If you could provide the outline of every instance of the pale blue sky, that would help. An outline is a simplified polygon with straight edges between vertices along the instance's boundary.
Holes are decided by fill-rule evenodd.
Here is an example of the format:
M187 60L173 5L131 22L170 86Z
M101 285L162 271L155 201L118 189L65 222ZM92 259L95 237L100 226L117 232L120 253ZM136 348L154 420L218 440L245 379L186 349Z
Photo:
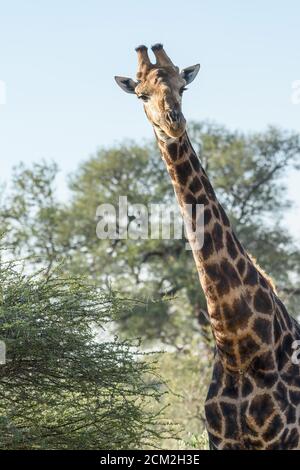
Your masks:
M143 114L141 104L132 96L122 93L113 80L114 74L134 76L136 69L135 46L141 43L150 44L162 42L175 63L182 67L201 62L201 72L184 97L184 111L187 119L210 119L241 130L262 130L270 123L300 131L300 106L291 104L291 87L294 80L300 80L300 0L287 0L283 2L264 0L241 1L235 0L138 1L54 0L50 1L16 0L0 1L0 78L7 83L7 104L0 107L0 135L1 179L9 178L12 166L22 160L28 163L42 158L57 160L64 174L73 170L101 145L109 145L125 137L139 139L152 138L152 130ZM289 186L291 196L300 207L299 175L291 174ZM300 231L300 223L292 224Z

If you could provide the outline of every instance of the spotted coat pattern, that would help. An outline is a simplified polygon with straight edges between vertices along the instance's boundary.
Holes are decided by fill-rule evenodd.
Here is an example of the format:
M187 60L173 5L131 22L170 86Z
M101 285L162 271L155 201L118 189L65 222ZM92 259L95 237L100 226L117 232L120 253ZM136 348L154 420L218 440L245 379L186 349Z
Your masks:
M188 236L206 300L216 347L216 352L212 378L205 405L206 422L211 449L300 449L300 366L293 358L295 340L300 340L300 326L288 313L278 297L270 280L243 248L235 234L224 210L217 198L207 175L202 167L185 131L185 119L181 110L181 98L186 85L193 80L199 69L199 64L180 71L171 61L160 43L152 47L156 60L155 64L150 63L146 45L137 47L138 61L137 83L125 77L116 77L117 82L126 92L136 94L144 103L145 112L153 127L163 159L166 164L183 217L189 228ZM204 227L203 244L199 244L193 234L201 216ZM201 211L197 212L197 206L201 204Z
M213 332L216 343L216 352L212 378L206 401L205 410L207 427L211 449L293 449L300 448L299 434L300 424L300 366L292 362L293 342L300 339L300 326L288 313L276 293L272 284L238 241L225 212L218 200L208 178L186 134L178 139L161 140L158 136L158 143L172 181L178 202L184 215L186 205L201 204L204 212L204 243L202 248L192 248L200 279L205 294ZM193 218L197 211L192 211Z

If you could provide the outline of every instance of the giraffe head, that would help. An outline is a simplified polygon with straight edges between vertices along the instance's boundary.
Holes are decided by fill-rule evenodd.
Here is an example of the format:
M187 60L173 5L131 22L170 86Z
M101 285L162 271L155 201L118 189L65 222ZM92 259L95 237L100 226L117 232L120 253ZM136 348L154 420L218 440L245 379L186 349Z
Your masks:
M200 68L199 64L184 69L180 72L179 68L174 65L166 53L161 44L156 44L151 48L156 58L156 63L152 64L149 58L147 47L143 45L136 48L138 56L138 61L137 82L130 78L117 76L115 78L119 86L125 91L136 95L143 103L146 115L158 134L162 134L172 138L178 138L185 132L186 122L182 112L182 96L186 86L194 80Z

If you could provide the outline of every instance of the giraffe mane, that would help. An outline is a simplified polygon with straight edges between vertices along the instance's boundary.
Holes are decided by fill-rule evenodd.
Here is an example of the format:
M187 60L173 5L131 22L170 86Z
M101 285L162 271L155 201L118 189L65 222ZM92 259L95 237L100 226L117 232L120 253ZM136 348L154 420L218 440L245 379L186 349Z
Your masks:
M248 253L248 255L254 265L261 276L266 280L270 287L274 290L275 294L277 294L277 289L274 281L272 277L265 272L265 271L259 264L254 256Z

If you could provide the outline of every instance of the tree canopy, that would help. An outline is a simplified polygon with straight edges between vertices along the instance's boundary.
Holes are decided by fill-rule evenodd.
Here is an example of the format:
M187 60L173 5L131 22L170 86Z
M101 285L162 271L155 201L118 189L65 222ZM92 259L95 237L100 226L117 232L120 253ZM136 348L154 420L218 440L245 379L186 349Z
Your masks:
M136 240L99 240L96 235L96 209L100 204L110 203L117 207L120 195L127 196L129 205L138 202L149 206L154 203L163 204L167 207L175 203L174 194L156 144L139 145L132 142L124 142L114 147L100 150L96 155L85 161L69 179L70 199L64 203L58 202L55 192L56 165L39 163L30 168L19 167L15 172L13 190L4 200L1 223L10 230L9 240L15 253L29 258L36 263L46 259L50 270L53 262L61 257L65 259L66 272L87 275L102 286L111 284L124 293L134 292L142 298L159 300L167 296L176 296L173 303L153 302L146 312L137 305L129 313L125 311L119 322L120 331L141 336L148 340L159 340L169 344L188 344L200 324L206 323L203 313L206 307L204 296L199 284L191 253L185 250L185 240L140 239ZM243 134L212 123L203 122L190 124L190 135L220 199L234 224L236 232L248 251L257 258L258 262L274 279L279 290L292 309L297 297L299 277L299 249L285 227L283 216L291 205L286 195L286 176L292 167L299 167L300 140L298 134L271 128L261 133ZM128 224L134 223L133 217Z
M130 303L111 292L100 291L91 283L75 277L65 277L60 269L29 274L10 262L4 262L0 268L0 339L6 343L6 363L0 366L0 449L132 449L154 444L165 428L159 415L159 405L154 411L154 405L162 396L161 382L157 377L153 360L141 353L137 342L119 339L113 333L111 324L118 316L119 312L131 308Z
M192 257L184 239L97 239L97 207L102 204L118 205L120 196L126 196L129 204L141 203L147 206L157 203L167 208L176 204L173 189L155 143L124 142L109 148L103 148L81 164L68 180L69 197L61 201L56 189L57 165L42 161L29 167L21 165L15 169L12 184L1 193L0 214L2 255L1 273L0 337L5 338L8 346L8 362L0 371L1 448L135 448L151 442L165 448L205 448L203 405L212 365L212 341L205 315L206 304ZM273 128L260 133L243 134L209 122L191 123L189 133L219 198L229 215L241 241L258 262L273 278L282 297L293 313L299 300L300 249L286 228L284 216L292 204L287 197L286 183L290 169L299 167L300 139L298 134ZM160 348L169 345L168 352L157 356L157 373L168 380L168 385L175 394L162 394L167 389L158 385L151 362L143 352L154 345ZM159 416L163 406L164 420L180 427L179 440L168 439ZM10 259L25 259L26 273L14 268ZM142 345L137 345L128 338L142 337ZM131 215L128 219L129 228L135 224L135 218Z

